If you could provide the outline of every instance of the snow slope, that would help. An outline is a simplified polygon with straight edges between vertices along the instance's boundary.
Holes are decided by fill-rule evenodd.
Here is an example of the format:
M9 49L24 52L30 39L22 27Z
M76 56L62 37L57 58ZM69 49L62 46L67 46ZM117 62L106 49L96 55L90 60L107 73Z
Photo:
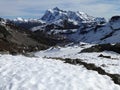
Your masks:
M99 75L97 72L91 71L86 70L83 66L76 66L68 64L64 64L63 62L49 59L44 59L40 57L39 58L35 57L25 57L20 55L18 56L4 55L0 55L0 90L120 90L120 86L117 85L113 83L113 81L107 76L103 75Z
M35 56L39 57L43 56L41 57L51 57L55 58L53 57L62 58L68 58L77 59L81 59L85 62L90 63L94 63L95 65L100 67L106 71L106 72L114 74L120 74L120 68L119 70L120 66L120 55L116 53L108 51L106 51L98 53L94 52L95 53L78 53L83 49L91 46L93 44L89 45L89 44L84 46L80 46L79 44L77 45L69 46L65 47L61 47L49 49L44 51L37 52L36 51ZM106 56L111 56L111 59L107 58L97 57L101 54L102 54Z

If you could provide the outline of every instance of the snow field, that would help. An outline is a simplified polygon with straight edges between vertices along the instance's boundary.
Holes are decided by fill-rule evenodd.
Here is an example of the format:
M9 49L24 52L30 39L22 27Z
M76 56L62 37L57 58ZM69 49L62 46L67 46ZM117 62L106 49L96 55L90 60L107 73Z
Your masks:
M95 52L91 53L78 53L83 49L89 47L90 47L90 45L86 45L82 47L77 45L73 46L65 47L64 48L62 47L60 48L59 46L59 49L55 48L54 49L50 49L43 51L37 52L36 51L35 56L40 57L38 56L47 57L56 57L65 58L78 59L76 58L84 60L84 62L90 63L94 63L95 65L100 67L105 70L105 71L110 73L113 74L120 74L120 68L119 70L120 66L120 55L114 52L108 51L106 51L98 53ZM106 56L112 56L110 57L114 59L105 58L101 57L97 57L101 54L102 54Z
M0 55L0 90L120 90L120 86L117 85L113 83L113 82L108 76L104 76L100 75L96 72L87 70L82 66L76 66L68 64L64 64L63 62L50 59L44 59L40 57L38 58L32 57L32 58L21 56L2 55Z

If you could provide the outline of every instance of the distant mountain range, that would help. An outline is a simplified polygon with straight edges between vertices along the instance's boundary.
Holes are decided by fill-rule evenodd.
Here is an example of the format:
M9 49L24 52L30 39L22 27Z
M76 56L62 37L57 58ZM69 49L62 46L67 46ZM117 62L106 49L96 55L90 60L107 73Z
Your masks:
M101 17L94 17L87 14L83 12L75 11L68 11L62 10L57 7L55 7L55 8L47 10L44 15L40 18L36 19L27 19L19 18L21 17L12 20L8 19L4 19L0 18L0 29L1 33L0 35L0 39L4 41L5 40L16 44L21 43L26 43L26 38L27 39L29 43L30 41L32 42L28 45L27 43L26 46L34 46L33 43L35 44L35 42L37 47L40 44L48 46L59 44L64 44L70 42L76 42L74 43L82 42L98 44L103 43L120 43L120 16L114 16L107 22L105 18ZM9 34L2 35L5 33L9 33ZM10 39L9 37L7 40L7 36L8 38L10 33ZM23 38L25 41L21 41ZM3 37L4 35L4 39Z

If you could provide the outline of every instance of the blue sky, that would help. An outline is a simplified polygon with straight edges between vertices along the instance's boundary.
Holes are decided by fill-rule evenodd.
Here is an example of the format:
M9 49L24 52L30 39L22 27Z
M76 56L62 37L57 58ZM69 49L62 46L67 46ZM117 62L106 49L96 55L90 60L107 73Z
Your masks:
M112 16L115 15L120 15L120 0L0 0L0 17L11 18L21 17L28 18L39 18L44 14L45 10L56 7L56 6L60 8L61 9L68 10L79 11L84 12L92 16L104 17L108 19Z

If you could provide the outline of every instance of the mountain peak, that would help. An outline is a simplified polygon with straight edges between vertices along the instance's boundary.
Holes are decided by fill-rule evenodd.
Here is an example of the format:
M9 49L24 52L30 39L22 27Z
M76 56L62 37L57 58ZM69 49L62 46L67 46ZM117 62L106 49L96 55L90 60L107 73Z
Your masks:
M66 18L71 21L73 21L78 23L82 23L82 21L93 21L94 19L94 18L90 16L85 13L81 12L67 11L62 10L57 7L55 7L55 8L47 10L46 12L41 19L46 22L50 23L51 21L52 23L55 22L56 24L56 20L58 22L62 20L65 20Z
M59 11L61 10L57 7L54 7L53 10Z

